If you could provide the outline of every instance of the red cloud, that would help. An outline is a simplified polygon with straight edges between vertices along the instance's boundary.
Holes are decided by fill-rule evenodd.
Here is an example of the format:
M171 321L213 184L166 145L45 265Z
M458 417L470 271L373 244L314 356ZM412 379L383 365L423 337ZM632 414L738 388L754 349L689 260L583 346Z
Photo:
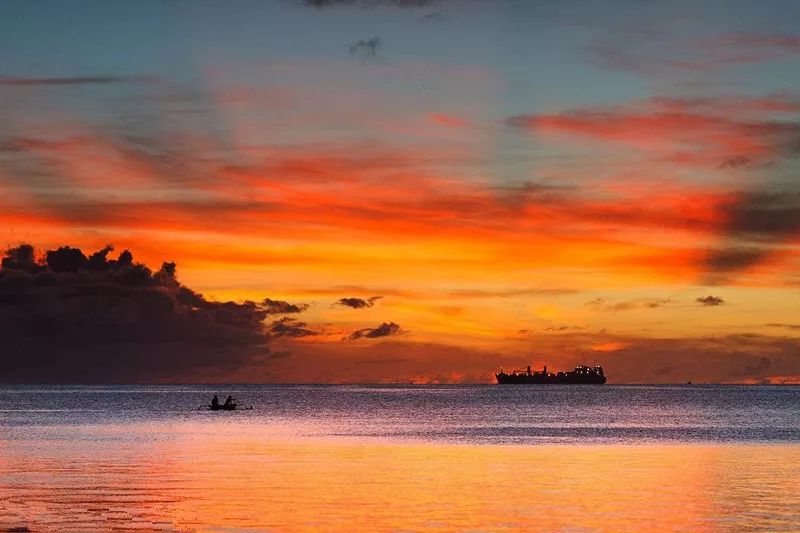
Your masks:
M436 124L448 127L458 128L462 128L468 125L467 121L457 116L447 114L439 113L430 113L428 117L430 121Z
M633 148L654 153L660 159L677 163L718 166L733 156L741 161L766 160L780 155L788 150L800 135L800 125L794 122L752 117L748 112L760 111L781 112L793 112L800 109L800 102L778 97L768 97L761 99L723 99L716 101L709 99L670 99L658 98L621 107L580 109L558 114L538 115L517 115L506 120L509 125L528 129L541 134L557 133L574 135L591 140L623 144Z

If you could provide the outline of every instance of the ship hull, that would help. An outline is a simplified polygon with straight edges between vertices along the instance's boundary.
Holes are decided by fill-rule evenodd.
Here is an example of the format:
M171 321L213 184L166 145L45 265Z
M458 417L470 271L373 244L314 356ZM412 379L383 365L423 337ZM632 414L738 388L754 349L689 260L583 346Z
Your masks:
M540 374L511 374L497 373L496 378L498 384L533 384L537 385L554 384L583 385L596 385L606 383L606 377L599 375L548 375L544 376Z

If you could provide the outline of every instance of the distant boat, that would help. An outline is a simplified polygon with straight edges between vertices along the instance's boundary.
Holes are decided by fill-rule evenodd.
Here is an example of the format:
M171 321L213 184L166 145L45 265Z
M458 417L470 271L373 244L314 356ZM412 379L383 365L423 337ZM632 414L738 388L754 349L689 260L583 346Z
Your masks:
M516 370L510 373L500 372L495 374L496 378L498 384L602 384L606 383L606 377L601 366L588 367L586 366L577 366L573 371L552 373L547 371L547 366L540 372L536 371L532 371L529 365L526 370Z
M217 411L232 411L237 410L241 411L246 410L252 410L254 406L238 406L238 404L231 404L227 406L221 404L217 406L206 406L206 410Z
M216 411L220 410L231 411L236 410L238 404L232 403L233 404L229 404L209 405L208 408L209 410Z

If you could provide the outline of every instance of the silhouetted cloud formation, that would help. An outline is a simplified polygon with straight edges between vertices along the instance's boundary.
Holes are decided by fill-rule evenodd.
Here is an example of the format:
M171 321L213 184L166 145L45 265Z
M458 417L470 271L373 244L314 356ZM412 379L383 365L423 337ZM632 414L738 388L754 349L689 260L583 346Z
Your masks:
M43 267L36 264L34 248L28 244L23 244L15 248L12 248L6 251L5 255L0 263L3 269L8 269L21 270L27 272L33 272Z
M725 302L723 298L710 295L704 297L696 298L696 302L704 306L718 306L724 304Z
M270 326L268 332L274 337L290 337L297 338L318 335L318 332L307 328L307 324L290 317L285 317L275 321Z
M115 259L108 259L111 245L87 257L80 249L66 246L48 251L37 261L31 245L22 245L5 251L0 272L0 336L3 340L3 356L0 360L0 382L132 382L158 380L192 380L194 375L212 376L235 371L268 354L267 343L270 337L261 324L268 311L256 302L214 302L178 283L176 264L167 261L155 272L142 264L134 262L131 252L124 251Z
M274 300L267 298L262 301L262 306L267 314L290 314L299 313L308 309L309 305L304 303L294 304L284 301L278 300Z
M369 39L361 39L349 47L349 51L350 55L359 55L362 59L373 58L377 55L377 52L380 47L381 43L380 39L377 37L373 37Z
M366 299L355 297L347 297L339 299L334 305L339 305L353 308L354 309L369 308L373 307L374 303L378 300L382 298L382 296L374 296Z
M404 332L399 325L393 322L385 322L375 328L365 328L354 332L349 336L350 340L356 340L362 338L377 338L398 335Z

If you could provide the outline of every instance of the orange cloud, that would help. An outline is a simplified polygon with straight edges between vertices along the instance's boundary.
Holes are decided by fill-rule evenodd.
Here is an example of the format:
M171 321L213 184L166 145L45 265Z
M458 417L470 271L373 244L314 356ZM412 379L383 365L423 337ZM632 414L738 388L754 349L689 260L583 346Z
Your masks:
M599 352L615 352L624 349L629 345L627 343L619 342L608 342L590 346L591 350Z
M160 189L151 181L158 171L128 174L133 181L104 192L88 186L81 178L72 181L72 175L102 175L106 166L84 172L63 164L62 185L73 194L55 196L17 186L3 215L18 228L23 226L45 241L50 234L83 227L115 235L113 242L143 250L146 257L156 254L149 249L169 244L184 265L197 261L229 261L241 264L280 263L335 265L384 260L374 252L386 239L412 244L420 261L427 261L430 253L439 259L469 269L492 263L493 268L634 266L629 272L645 272L636 264L684 279L703 267L701 253L686 249L681 236L689 234L697 243L717 234L728 220L724 211L733 202L731 193L722 188L674 185L655 191L634 188L611 190L552 189L545 197L525 190L497 189L488 180L470 183L456 180L440 165L456 155L433 150L363 149L358 144L333 150L299 152L295 149L271 149L247 165L231 166L216 160L197 162L203 180L171 183L163 175ZM348 248L349 256L331 255L331 239ZM287 243L295 251L275 250L275 243ZM509 204L509 195L518 195L517 203ZM81 165L92 165L93 158L85 158ZM105 150L113 153L116 148L107 144ZM215 246L198 245L204 240ZM93 243L109 237L94 237Z

